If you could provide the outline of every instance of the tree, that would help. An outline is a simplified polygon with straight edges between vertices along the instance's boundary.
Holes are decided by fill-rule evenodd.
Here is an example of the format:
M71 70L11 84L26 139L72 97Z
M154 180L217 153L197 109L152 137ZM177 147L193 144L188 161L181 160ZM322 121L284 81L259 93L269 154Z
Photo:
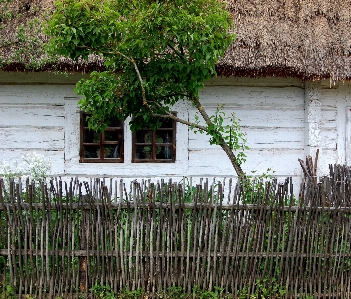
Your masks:
M81 109L93 115L89 119L89 126L95 130L105 130L109 117L114 116L124 120L133 115L130 126L133 131L146 126L155 129L160 126L162 119L169 118L210 136L210 143L220 145L229 158L238 176L245 176L240 165L244 159L243 146L244 139L235 117L230 117L231 124L223 124L226 117L220 108L211 116L207 114L199 99L199 91L204 85L204 81L215 75L215 65L236 36L229 32L233 25L229 14L221 0L129 0L61 0L56 3L56 10L46 26L46 32L50 38L47 48L48 52L70 57L74 59L82 58L87 59L90 54L99 55L103 59L106 71L92 72L88 81L84 79L77 83L76 92L84 97L79 103ZM192 121L181 119L171 113L173 105L182 100L188 101L197 109L205 124L201 125L198 117ZM239 150L238 155L233 153Z

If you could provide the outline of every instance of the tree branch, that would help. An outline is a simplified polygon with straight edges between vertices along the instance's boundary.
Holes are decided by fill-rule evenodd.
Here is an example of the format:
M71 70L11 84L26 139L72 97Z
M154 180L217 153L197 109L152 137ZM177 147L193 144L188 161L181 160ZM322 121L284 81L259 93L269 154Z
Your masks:
M180 51L178 51L169 43L167 44L169 48L170 47L175 53L175 55L176 53L178 57L186 61L186 57L182 55L180 55L182 54L178 52Z
M132 58L130 58L119 51L116 51L115 53L123 57L127 60L131 62L133 65L137 74L138 78L140 82L142 91L143 105L147 106L149 109L149 106L146 99L146 94L145 89L144 87L142 78L137 65L134 59Z
M245 178L246 176L239 163L238 162L236 157L232 150L224 139L222 135L220 135L220 144L219 144L227 155L231 162L237 174L240 178ZM213 124L210 118L206 112L203 108L199 100L196 96L192 95L191 100L194 104L198 110L208 126L214 125Z
M207 127L194 123L181 119L171 113L170 113L166 115L162 114L152 114L153 117L165 118L169 118L174 120L178 122L186 125L192 127L196 128L205 132L207 132Z
M127 56L119 51L112 52L100 51L102 54L106 54L119 55L121 56L133 64L139 80L142 92L142 95L143 105L147 107L150 111L150 113L152 113L151 109L146 99L146 94L145 89L143 84L143 80L141 76L140 72L136 63L134 59Z
M160 99L160 100L164 98L167 98L175 96L179 96L188 97L188 96L187 94L177 93L173 93L175 94L171 94L156 98L156 99Z

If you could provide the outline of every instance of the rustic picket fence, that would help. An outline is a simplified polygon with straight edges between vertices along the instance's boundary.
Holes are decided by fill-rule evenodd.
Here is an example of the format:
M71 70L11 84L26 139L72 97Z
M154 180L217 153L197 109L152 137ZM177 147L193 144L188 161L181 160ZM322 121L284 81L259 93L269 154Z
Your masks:
M246 289L247 296L258 291L258 280L270 287L273 283L286 290L285 298L349 298L351 293L351 198L351 172L347 167L333 166L329 177L324 178L320 183L310 180L301 185L299 196L295 196L291 179L279 184L275 179L268 183L248 182L235 184L229 179L219 182L202 180L196 185L185 179L180 183L160 181L154 184L147 180L126 184L122 180L108 179L94 179L83 183L76 179L65 181L56 178L45 184L13 182L7 188L0 179L0 277L15 286L19 297L28 294L35 298L79 297L95 284L109 285L113 291L142 289L145 296L154 297L173 286L182 286L184 292L190 293L195 286L205 290L212 290L216 287L222 288L234 298L238 298L240 290Z

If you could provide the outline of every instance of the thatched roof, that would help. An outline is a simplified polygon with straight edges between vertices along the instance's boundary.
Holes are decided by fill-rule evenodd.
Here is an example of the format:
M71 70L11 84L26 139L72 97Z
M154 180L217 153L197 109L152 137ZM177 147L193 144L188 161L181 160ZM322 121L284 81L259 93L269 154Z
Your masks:
M55 0L4 0L4 2L0 2L0 69L7 71L58 71L81 72L90 72L94 70L101 70L104 68L102 58L95 56L87 61L82 60L77 63L65 57L49 57L44 50L44 43L48 40L43 31L42 22L49 17L53 9Z
M217 70L220 75L249 76L292 76L304 79L331 78L338 80L351 79L351 0L226 0L228 8L234 20L237 39L228 50L226 56L218 63ZM49 70L54 69L74 71L89 71L102 68L102 63L99 59L93 58L88 62L74 63L68 59L47 57L42 48L42 43L46 38L42 32L37 32L29 22L36 18L42 19L44 14L52 7L53 0L13 0L11 4L3 1L0 5L0 68L7 70L25 71L26 69ZM18 29L22 23L29 38L21 40ZM40 60L40 65L32 62Z
M228 51L226 56L218 66L222 74L231 75L256 75L295 76L305 78L322 78L351 79L351 0L227 0L229 10L235 22L237 39Z

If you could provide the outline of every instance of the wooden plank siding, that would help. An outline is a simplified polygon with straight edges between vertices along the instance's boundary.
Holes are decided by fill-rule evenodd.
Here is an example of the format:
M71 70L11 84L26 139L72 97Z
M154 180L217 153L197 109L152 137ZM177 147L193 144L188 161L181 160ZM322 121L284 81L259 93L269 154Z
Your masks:
M73 85L33 85L29 84L20 85L8 84L4 85L0 84L0 163L4 160L10 161L19 160L21 156L34 151L47 157L50 157L53 163L53 168L52 173L60 174L64 174L65 130L65 125L64 96L73 95Z
M136 177L141 173L146 176L214 176L231 176L234 172L226 156L218 146L210 146L206 135L195 134L185 126L178 124L176 130L177 146L176 163L163 167L150 163L137 165L131 162L131 131L126 120L124 131L124 163L117 165L108 164L97 167L87 163L79 163L79 110L77 106L78 99L73 91L77 76L62 77L42 74L6 74L0 71L0 151L3 155L0 160L19 157L24 153L34 151L55 157L53 172L58 174L75 175L85 174L91 176L110 176L114 175ZM254 170L259 175L271 167L277 175L283 177L290 175L297 179L301 177L302 173L297 158L303 159L306 154L311 154L307 151L305 103L307 99L305 93L306 85L299 80L292 78L233 78L214 78L208 81L200 96L204 106L209 112L213 112L218 104L223 105L227 115L234 111L242 127L242 131L247 134L247 145L251 148L247 153L247 162L243 167L247 174ZM320 147L321 174L325 174L329 163L345 163L347 147L346 140L346 117L345 108L351 104L349 83L340 83L330 88L329 82L323 81L320 89L321 114L319 127ZM180 103L175 108L179 116L193 121L196 110L185 103Z
M240 80L240 87L234 81L232 86L207 86L201 94L206 109L213 113L218 105L224 105L224 111L228 117L233 110L247 138L247 145L251 148L247 153L247 163L243 167L246 172L256 171L260 173L264 172L269 168L273 169L277 175L286 176L286 174L296 176L300 175L299 165L295 162L299 157L304 155L304 89L301 85L297 86L293 80L274 86L271 81L267 79L267 86L255 86L252 82L262 82L262 80L251 80ZM208 142L209 138L203 135L195 134L189 131L189 161L191 161L194 172L210 174L206 168L229 173L231 166L226 159L225 155L219 146L211 147ZM190 108L189 113L189 119L193 119L197 110ZM206 159L202 158L205 154Z

